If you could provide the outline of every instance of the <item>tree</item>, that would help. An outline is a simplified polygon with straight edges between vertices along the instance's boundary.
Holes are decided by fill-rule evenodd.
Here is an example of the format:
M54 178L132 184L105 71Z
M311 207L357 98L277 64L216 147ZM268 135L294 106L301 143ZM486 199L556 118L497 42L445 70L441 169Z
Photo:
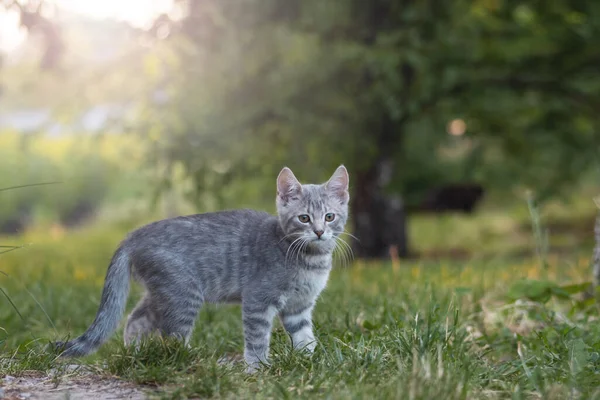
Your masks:
M59 26L49 18L45 16L43 11L45 7L50 7L44 0L0 0L0 7L9 10L15 10L19 13L20 21L20 25L29 32L39 33L43 40L45 48L40 63L41 68L48 69L53 69L57 66L64 51L64 45Z
M555 2L424 1L342 0L332 2L258 1L221 2L205 0L191 2L188 17L180 24L172 41L178 61L159 83L173 94L170 105L154 111L150 126L163 125L163 136L157 153L169 165L181 165L193 182L192 198L200 198L203 193L251 178L254 193L272 193L270 179L266 184L256 176L272 176L283 164L302 166L304 175L311 179L339 163L347 164L352 174L352 212L355 234L361 241L354 246L359 257L382 257L395 245L402 256L408 255L404 206L420 199L433 184L468 179L502 185L527 184L543 199L574 182L581 172L597 161L600 138L597 134L600 76L596 67L600 59L598 14L600 5L593 2L563 0ZM457 138L446 133L446 124L455 117L466 121L468 133Z
M580 0L559 0L548 4L538 1L504 1L376 0L294 1L290 0L176 1L178 7L187 7L186 17L176 22L162 15L150 32L163 39L145 61L151 82L146 93L148 100L139 131L154 143L153 164L164 167L163 187L167 187L175 174L189 177L189 197L205 208L228 205L229 198L256 199L257 204L273 198L272 178L283 165L300 168L306 180L317 180L339 163L347 164L352 176L352 220L359 242L354 245L359 257L382 257L394 245L402 256L408 255L406 209L420 202L433 185L459 181L491 182L496 186L529 185L542 201L576 181L579 174L597 161L600 137L597 133L600 77L596 66L600 60L598 3ZM449 136L446 126L450 120L463 120L467 127Z

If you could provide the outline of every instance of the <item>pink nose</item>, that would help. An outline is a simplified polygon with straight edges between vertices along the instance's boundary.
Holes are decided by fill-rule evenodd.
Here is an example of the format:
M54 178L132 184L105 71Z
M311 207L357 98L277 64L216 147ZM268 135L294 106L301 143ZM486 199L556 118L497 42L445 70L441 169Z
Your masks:
M324 231L322 230L317 230L313 231L316 232L314 233L318 236L319 240L324 233Z

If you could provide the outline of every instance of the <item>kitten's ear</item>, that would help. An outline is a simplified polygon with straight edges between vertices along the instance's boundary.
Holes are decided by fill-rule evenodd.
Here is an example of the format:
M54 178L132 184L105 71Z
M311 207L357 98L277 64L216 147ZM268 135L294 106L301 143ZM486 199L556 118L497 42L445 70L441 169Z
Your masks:
M349 201L349 175L346 169L343 165L340 165L326 184L326 188L334 195L339 199L342 204L347 204Z
M279 174L277 180L277 194L280 199L286 202L296 196L300 195L302 191L302 187L300 183L294 175L292 171L288 167L284 167Z

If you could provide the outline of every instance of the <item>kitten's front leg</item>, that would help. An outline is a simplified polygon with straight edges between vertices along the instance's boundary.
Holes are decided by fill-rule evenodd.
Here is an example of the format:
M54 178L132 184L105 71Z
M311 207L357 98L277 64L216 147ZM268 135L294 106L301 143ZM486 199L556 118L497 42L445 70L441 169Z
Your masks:
M280 317L286 331L290 334L294 348L305 350L312 354L316 346L316 341L313 333L312 322L312 311L314 307L313 302L302 307L294 309L283 310L280 314Z
M248 363L247 372L252 373L256 371L262 364L269 364L268 359L269 348L273 319L277 313L276 307L270 305L266 305L250 300L243 302L242 307L243 320L245 344L244 355L247 365Z

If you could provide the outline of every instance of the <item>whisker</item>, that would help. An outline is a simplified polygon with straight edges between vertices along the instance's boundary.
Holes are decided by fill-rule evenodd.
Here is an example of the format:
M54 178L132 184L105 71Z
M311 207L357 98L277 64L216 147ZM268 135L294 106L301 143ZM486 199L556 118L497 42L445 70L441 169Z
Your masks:
M291 243L286 252L285 260L285 264L287 267L288 263L288 255L290 254L290 250L292 253L291 253L293 256L293 248L296 246L297 242L301 240L303 238L300 236Z
M301 234L293 232L293 233L288 234L283 237L278 243L279 244L284 240L288 238L289 237L298 236L302 235Z
M351 246L342 239L338 237L336 237L336 249L339 250L340 254L341 262L342 260L345 267L349 266L351 262L354 258L353 250L352 250Z
M344 259L344 255L341 247L338 244L336 239L336 245L334 249L334 256L342 265L345 263Z
M342 241L345 245L348 250L351 260L354 260L355 257L354 254L352 247L346 242L342 240Z
M299 241L302 239L300 238L296 238L298 239L294 240L288 249L288 251L286 254L286 258L285 263L287 267L290 263L291 265L291 259L293 256L295 249L299 244Z
M336 236L335 240L336 244L335 242L334 254L339 262L343 264L345 263L344 259L345 259L344 249L339 245L339 240Z
M345 250L346 258L346 266L350 266L354 258L353 252L350 245L348 245L345 241L341 240L341 244L342 243Z
M351 237L357 241L360 242L360 239L359 239L354 235L348 232L341 232L340 235L345 234L343 235L347 235Z
M336 264L338 264L343 267L344 267L345 263L346 263L344 257L344 256L341 250L339 250L336 248L335 258Z
M290 253L289 260L288 259L289 264L293 264L294 257L299 251L301 247L303 242L303 238L299 238L299 239L295 244Z
M286 266L289 266L288 261L291 262L294 257L295 254L296 256L296 263L298 262L300 253L304 247L304 245L309 241L305 237L301 236L293 242L289 249L289 256L290 257L286 256Z
M296 263L298 263L300 254L306 246L307 245L309 241L307 238L302 238L304 239L299 247L297 252L296 253Z

